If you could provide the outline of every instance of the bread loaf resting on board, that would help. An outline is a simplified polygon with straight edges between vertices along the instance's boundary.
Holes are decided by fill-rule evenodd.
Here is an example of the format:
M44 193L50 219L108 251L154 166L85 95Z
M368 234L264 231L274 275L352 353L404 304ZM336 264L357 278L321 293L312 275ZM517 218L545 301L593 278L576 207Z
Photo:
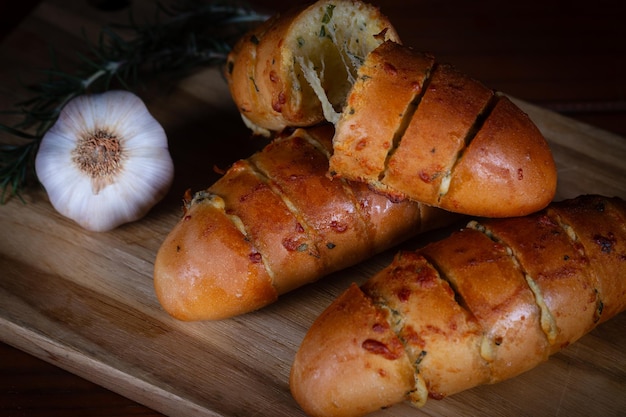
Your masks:
M292 393L303 409L311 416L359 416L405 401L420 407L430 398L439 399L479 385L495 383L513 377L534 367L626 308L626 203L618 198L587 195L550 205L544 210L529 216L503 219L482 219L470 221L467 227L449 237L412 252L399 252L392 263L359 287L354 284L326 309L312 325L295 356L290 381Z
M301 6L273 17L241 38L228 57L226 76L232 96L244 120L253 131L266 135L290 127L312 126L325 120L337 126L329 169L332 176L364 182L396 198L405 198L468 215L495 217L521 216L544 208L555 196L557 175L551 151L541 133L527 115L505 96L498 94L450 65L440 63L430 54L418 52L402 44L390 21L376 8L363 2L347 0L321 0L311 5Z
M550 148L540 131L525 113L505 96L497 94L479 82L447 65L439 63L429 54L420 53L394 42L386 42L371 52L359 70L357 80L350 92L346 106L336 126L337 131L333 140L334 152L330 162L330 175L365 182L389 194L469 215L491 217L521 216L544 208L554 198L557 181L556 168Z
M183 216L163 242L157 254L154 267L154 282L157 296L164 310L180 320L211 320L222 319L256 310L275 301L279 295L336 271L360 262L421 232L446 225L457 219L459 215L410 201L395 202L360 183L330 179L327 174L333 131L332 124L306 130L300 129L275 139L261 151L244 160L237 161L216 183L188 199Z

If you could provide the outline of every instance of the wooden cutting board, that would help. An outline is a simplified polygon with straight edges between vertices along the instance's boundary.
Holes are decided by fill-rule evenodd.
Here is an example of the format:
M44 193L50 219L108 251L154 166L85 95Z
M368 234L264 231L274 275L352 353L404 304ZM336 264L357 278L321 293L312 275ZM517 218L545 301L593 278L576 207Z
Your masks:
M25 204L14 198L0 208L0 339L21 349L171 416L303 416L289 392L288 377L292 359L307 329L324 308L352 282L361 283L391 260L392 251L283 296L277 303L257 312L218 322L184 323L170 318L158 305L152 286L152 264L159 245L181 215L181 198L186 188L202 189L217 179L213 166L224 168L234 160L246 157L265 144L249 137L232 104L225 85L217 70L209 69L180 82L173 90L161 94L146 93L147 105L168 132L177 173L171 193L146 218L108 233L88 233L55 212L40 189L24 193ZM586 416L590 415L617 416L626 412L626 314L621 314L527 374L496 385L475 388L440 401L431 401L419 412L405 404L379 412L377 416ZM626 197L626 139L517 100L541 129L552 147L559 171L558 200L588 192ZM67 59L78 40L69 34L101 27L100 16L86 12L81 22L63 8L43 2L14 35L6 39L1 50L0 86L4 89L14 82L14 72L43 65L47 39L53 37L64 47L62 53ZM442 235L441 231L410 240L403 247L417 247ZM20 93L2 97L2 109L11 105Z

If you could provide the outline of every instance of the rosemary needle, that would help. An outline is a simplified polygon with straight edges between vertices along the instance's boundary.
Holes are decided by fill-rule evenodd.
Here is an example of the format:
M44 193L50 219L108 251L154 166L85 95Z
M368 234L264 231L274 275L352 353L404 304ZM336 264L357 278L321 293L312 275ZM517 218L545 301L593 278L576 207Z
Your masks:
M218 1L180 0L166 6L157 2L154 22L140 24L134 19L131 11L127 25L109 25L101 28L97 42L88 42L89 55L80 55L80 66L73 75L62 71L55 65L45 71L46 79L35 85L27 87L34 97L15 104L14 109L0 112L0 114L17 116L18 121L12 126L0 123L0 131L21 139L21 144L0 144L0 203L5 203L7 196L16 196L23 200L19 192L26 186L29 175L35 172L33 164L41 138L55 122L62 108L74 97L89 92L102 92L110 88L112 82L117 82L124 88L130 90L136 87L139 81L164 73L180 77L201 66L223 64L234 42L254 24L266 20L269 16L258 13L246 4L233 0ZM133 36L120 37L119 30L129 31Z

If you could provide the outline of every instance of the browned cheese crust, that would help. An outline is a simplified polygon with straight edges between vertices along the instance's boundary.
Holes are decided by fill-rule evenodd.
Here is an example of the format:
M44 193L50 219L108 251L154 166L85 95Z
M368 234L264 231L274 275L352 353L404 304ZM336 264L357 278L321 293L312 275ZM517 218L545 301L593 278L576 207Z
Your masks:
M388 41L372 52L360 68L357 80L349 94L346 106L337 124L337 132L333 140L335 151L330 162L331 175L365 182L398 198L407 198L460 213L489 217L521 216L544 208L555 196L557 175L555 164L547 142L529 117L506 97L493 92L477 81L447 65L436 63L432 56L414 51L408 47Z
M380 399L372 393L378 390L391 392L406 391L403 400L421 407L429 398L440 399L463 390L513 377L534 367L626 308L626 204L623 199L587 195L549 205L545 210L525 217L471 220L466 227L447 238L413 252L399 252L391 264L358 288L355 284L334 302L311 327L294 359L290 381L292 393L304 410L312 416L359 416L390 405L389 398ZM408 370L413 371L415 384L406 387ZM362 373L378 370L379 378L364 378ZM353 384L363 389L363 395L346 389ZM398 342L404 347L405 355L398 353ZM362 317L345 317L366 311ZM328 336L332 346L321 343ZM349 361L337 360L349 353ZM339 330L345 322L349 331ZM377 385L362 387L364 381ZM387 325L397 337L391 338ZM377 337L375 329L385 329ZM365 317L378 317L375 322Z
M393 202L385 196L370 190L363 184L330 179L327 174L333 129L331 124L308 130L298 129L292 134L279 137L250 158L236 162L218 181L205 190L197 193L186 205L184 215L163 242L155 260L154 275L156 294L163 308L175 317L184 320L210 320L221 319L256 310L276 300L279 295L367 258L423 231L440 227L457 219L457 215L409 201Z

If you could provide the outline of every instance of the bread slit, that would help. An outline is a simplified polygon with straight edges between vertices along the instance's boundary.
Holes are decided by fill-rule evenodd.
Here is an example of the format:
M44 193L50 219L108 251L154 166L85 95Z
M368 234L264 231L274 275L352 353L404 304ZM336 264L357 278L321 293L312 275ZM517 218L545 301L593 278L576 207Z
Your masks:
M473 313L470 307L457 287L454 279L448 276L442 268L438 264L435 259L431 258L426 252L425 257L429 264L437 273L440 278L447 283L453 292L455 301L468 315L478 322L480 322ZM484 361L485 366L490 369L490 378L492 378L491 374L493 374L491 367L497 357L492 347L492 338L489 333L489 329L483 326L481 338L478 348L481 357Z
M368 214L357 197L356 190L357 185L350 186L345 178L337 178L332 181L339 181L341 184L345 195L349 198L356 210L361 228L367 231L367 237L366 241L370 243L370 253L375 253L375 234L368 220ZM302 137L329 160L332 155L332 141L324 143L312 135L307 134ZM417 208L421 210L421 207Z
M573 246L577 248L585 258L588 258L583 245L580 243L580 239L574 228L570 225L556 213L552 213L555 220L564 231L567 236L570 240ZM595 289L597 297L596 300L595 315L594 322L598 323L601 321L604 308L603 294L601 292L602 284L600 279L596 273L593 273L593 269L591 269L591 275L593 276L595 283Z
M442 199L445 197L449 190L451 182L454 177L454 172L461 160L465 151L480 130L500 98L499 94L493 94L490 99L481 112L477 116L473 124L466 134L464 141L464 145L457 154L449 169L445 174L441 182L439 187L437 204L440 204Z
M390 151L398 144L415 110L416 100L422 93L424 83L434 63L434 58L427 54L417 54L392 42L385 42L369 54L365 62L359 69L357 79L349 95L341 117L335 127L336 131L333 141L334 149L329 168L332 176L365 182L381 191L400 199L405 197L402 192L391 190L378 180L385 173ZM376 109L368 110L376 100Z
M420 363L427 354L426 350L421 350L416 354L414 349L408 342L405 336L405 321L402 314L390 307L383 298L378 298L372 301L377 308L386 312L387 321L390 327L404 347L405 351L410 359L413 368L415 384L413 390L409 391L406 396L409 403L414 406L420 408L427 402L429 390L427 382L420 371Z
M575 205L570 199L549 207L549 213L553 214L559 223L565 227L576 248L584 255L589 264L589 271L595 280L594 284L598 290L599 300L596 306L596 316L597 324L605 322L609 318L626 309L626 280L622 277L614 278L615 271L622 267L626 261L626 239L623 235L626 231L625 221L626 203L618 198L595 196L587 196L577 198Z
M389 166L389 162L396 151L401 146L401 142L415 114L424 95L428 89L431 80L431 76L437 65L435 62L435 65L429 68L425 71L422 85L413 98L408 104L406 109L402 114L402 119L398 127L393 136L391 146L384 161L383 170L379 174L379 181L384 183L384 178Z
M458 294L446 277L440 274L438 268L430 259L415 252L400 252L394 259L392 266L362 286L363 291L379 309L387 312L386 317L389 325L403 345L414 369L414 389L406 394L406 398L414 406L421 407L429 397L441 398L448 393L457 392L467 385L468 381L485 382L489 380L489 365L478 354L483 332L481 327L471 312L459 303ZM460 356L449 340L459 340L468 347ZM450 379L443 386L438 382L443 374L449 375ZM474 370L469 374L464 372L465 367ZM450 356L455 358L454 363L450 363Z
M249 241L256 251L260 254L261 260L268 275L270 277L272 286L276 288L275 281L276 275L268 261L269 254L265 253L262 248L262 245L258 245L254 240L244 221L237 215L230 211L230 207L225 203L223 199L216 194L213 194L214 197L219 197L223 202L221 209L225 216L229 219L236 229L240 231L245 238L245 239ZM243 167L249 168L249 164L245 161L241 161ZM250 171L254 173L251 169Z
M508 253L510 254L511 260L522 273L529 287L535 298L535 302L540 311L540 325L550 345L554 345L557 339L559 333L559 329L554 316L547 304L542 291L541 287L529 272L524 267L516 255L514 251L502 238L498 236L484 224L481 224L476 221L470 221L468 227L481 232L494 241L505 246Z
M217 194L206 190L195 192L191 201L186 204L186 212L194 205L202 203L209 204L223 214L230 222L242 235L247 240L249 240L249 235L247 232L243 222L238 216L228 212L228 208L223 198Z
M255 164L252 159L248 159L248 164L256 175L283 201L285 205L296 219L309 238L306 249L303 245L300 250L305 250L312 256L319 258L320 256L320 250L317 242L320 240L318 235L314 228L309 225L296 206L282 191L278 184L272 180L268 173Z
M391 300L387 299L384 294L374 291L366 289L364 293L379 310L386 312L385 317L390 328L401 342L413 368L415 384L412 391L407 392L406 399L414 406L420 408L426 403L429 393L428 385L424 377L420 371L420 364L422 360L428 353L426 350L416 349L406 335L412 333L412 329L407 332L406 323L406 315L395 309L391 305Z

